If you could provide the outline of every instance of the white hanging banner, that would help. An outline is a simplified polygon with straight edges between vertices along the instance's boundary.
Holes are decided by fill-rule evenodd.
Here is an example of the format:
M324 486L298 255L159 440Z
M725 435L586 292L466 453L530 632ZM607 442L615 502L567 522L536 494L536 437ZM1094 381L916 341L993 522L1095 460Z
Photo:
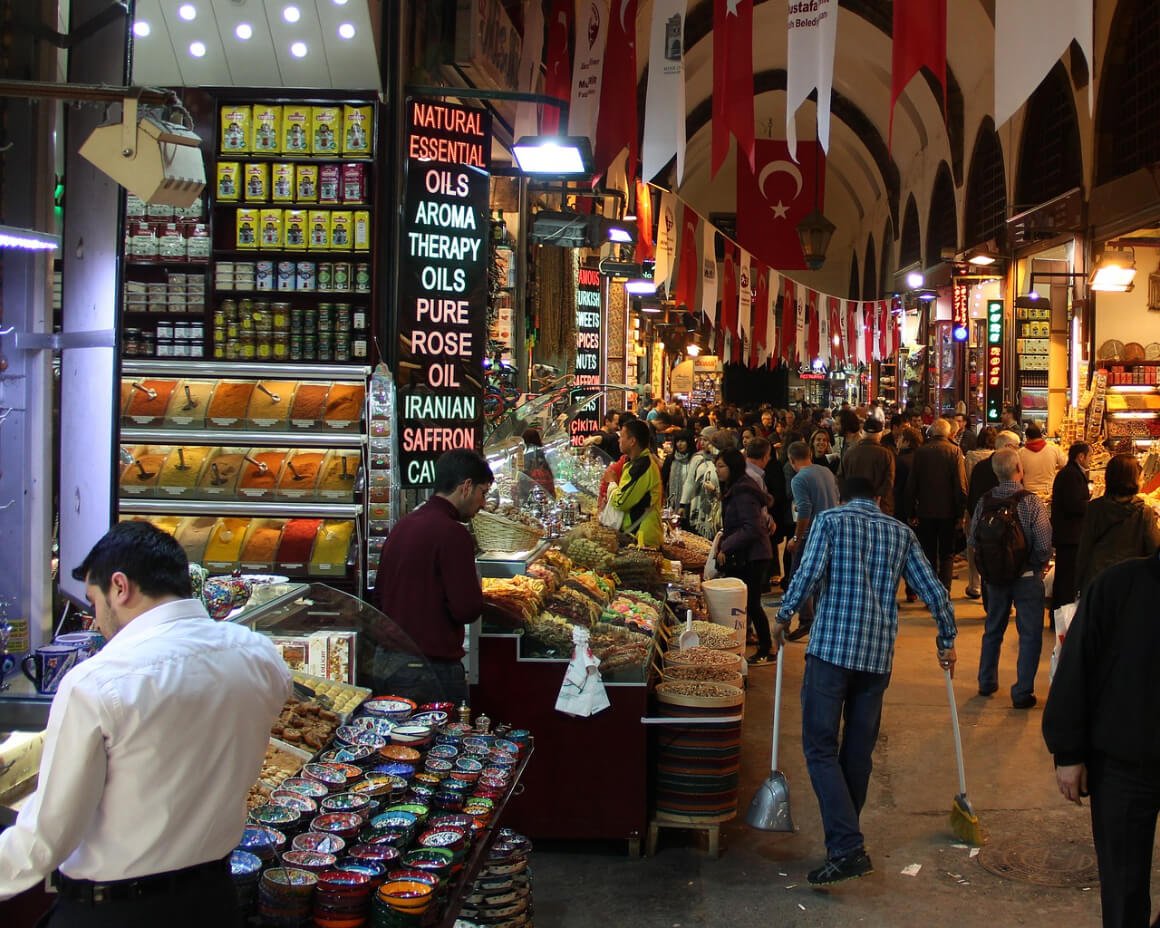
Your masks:
M1030 97L1067 49L1073 39L1079 44L1092 73L1093 20L1094 16L1092 0L995 0L995 59L994 74L995 96L995 126L999 127L1009 120ZM1088 79L1089 113L1092 113L1094 80Z
M786 140L790 157L797 162L795 116L798 109L816 87L817 93L817 137L824 151L828 152L830 132L830 108L839 0L791 0L788 4L788 20L786 110Z
M711 325L716 326L716 314L718 287L718 267L716 257L716 228L709 222L705 220L702 224L702 239L701 258L702 270L701 293L701 310L707 317Z
M608 0L576 0L576 39L568 129L569 136L585 136L589 138L594 150L605 51L608 37Z
M819 294L817 304L819 358L827 367L831 365L832 351L833 347L831 341L829 327L829 297L824 294Z
M675 250L677 242L677 211L678 199L675 193L668 191L662 193L658 215L658 228L656 246L656 260L653 280L659 285L664 284L667 292L670 288L670 282L675 262Z
M523 11L524 28L517 90L524 92L535 92L539 89L541 61L543 52L544 21L542 0L525 0ZM514 139L538 135L537 105L529 102L517 103L514 133Z
M808 294L808 289L800 285L796 288L795 301L795 334L796 360L799 365L809 365L808 351L806 317Z
M684 33L686 0L654 0L650 30L649 59L642 152L642 173L644 181L652 180L675 155L677 163L677 184L682 183L685 164L685 138L686 122L684 64Z
M749 252L742 248L740 252L740 262L738 272L738 330L740 334L743 353L747 354L751 341L751 327L753 292L753 286L751 256Z
M777 316L777 309L780 305L780 274L775 270L769 270L769 284L767 290L767 305L759 310L766 313L766 338L765 349L761 360L763 364L776 355L777 341L780 328Z

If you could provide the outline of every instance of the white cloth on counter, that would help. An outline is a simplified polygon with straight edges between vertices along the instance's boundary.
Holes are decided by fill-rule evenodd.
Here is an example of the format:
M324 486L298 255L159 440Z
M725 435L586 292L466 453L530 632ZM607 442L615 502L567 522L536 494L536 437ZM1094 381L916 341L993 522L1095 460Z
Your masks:
M224 857L239 842L245 822L247 792L259 775L272 725L293 688L289 671L269 640L241 625L212 621L199 601L181 600L162 604L131 620L97 655L73 668L64 678L51 707L37 789L11 828L0 833L0 901L37 884L56 868L73 879L111 881L161 873Z

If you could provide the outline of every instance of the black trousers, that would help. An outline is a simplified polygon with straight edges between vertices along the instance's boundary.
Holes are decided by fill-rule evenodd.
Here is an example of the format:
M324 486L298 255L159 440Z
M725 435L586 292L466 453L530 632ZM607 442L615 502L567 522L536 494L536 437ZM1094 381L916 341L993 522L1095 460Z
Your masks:
M467 701L468 693L465 671L462 662L434 660L377 647L375 653L371 672L373 689L376 695L396 695L411 699L420 705L432 702L451 702L458 705Z
M1101 885L1103 928L1146 928L1151 915L1150 886L1153 850L1160 807L1160 773L1153 767L1137 764L1127 764L1106 756L1096 756L1088 763L1088 784L1091 795L1091 817Z
M772 640L768 617L761 602L761 596L767 587L771 561L765 559L750 561L742 566L727 571L727 575L742 580L747 586L747 619L754 629L758 640L758 653L769 653L772 649Z
M50 928L169 928L242 928L243 922L238 904L236 891L228 874L221 872L190 880L177 887L171 892L93 905L60 897L42 924Z
M918 518L917 536L923 551L939 579L949 592L953 577L953 565L956 527L959 521L955 518Z

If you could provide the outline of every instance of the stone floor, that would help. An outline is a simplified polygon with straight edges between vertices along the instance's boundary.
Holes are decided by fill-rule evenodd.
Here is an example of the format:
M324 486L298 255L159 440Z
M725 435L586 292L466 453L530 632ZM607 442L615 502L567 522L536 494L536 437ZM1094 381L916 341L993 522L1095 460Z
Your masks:
M1053 635L1046 631L1037 691L1041 704L1028 712L1013 709L1007 692L1014 676L1016 641L1012 622L1001 662L1000 692L988 699L977 696L976 676L983 617L981 605L963 597L961 580L954 587L959 633L955 688L963 732L969 796L991 840L976 858L950 834L947 819L957 785L944 677L935 659L934 622L921 604L903 607L893 680L888 691L863 829L876 873L824 892L811 889L804 878L824 854L819 814L801 753L799 697L805 642L788 645L785 654L781 766L788 779L796 834L759 833L743 824L749 800L768 773L774 667L757 668L750 674L738 819L723 827L721 858L708 859L704 836L691 831L662 831L656 856L630 860L623 845L538 843L533 859L537 928L751 926L843 926L1004 928L1059 923L1074 928L1100 925L1100 910L1088 811L1065 802L1058 792L1040 730ZM984 861L1002 873L1004 864L1024 868L1036 881L1066 872L1061 887L998 876L984 868ZM1153 884L1154 909L1160 906L1160 869L1156 867Z

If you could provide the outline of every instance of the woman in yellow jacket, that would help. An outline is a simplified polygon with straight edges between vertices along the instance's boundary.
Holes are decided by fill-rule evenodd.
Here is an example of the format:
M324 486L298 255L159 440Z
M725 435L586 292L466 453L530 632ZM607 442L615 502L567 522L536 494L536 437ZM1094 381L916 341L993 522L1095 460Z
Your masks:
M623 512L622 531L635 535L640 546L659 547L663 540L662 510L664 493L659 464L649 451L650 439L648 427L642 420L634 419L624 424L620 431L620 449L629 459L621 474L619 485L609 498L613 508Z

